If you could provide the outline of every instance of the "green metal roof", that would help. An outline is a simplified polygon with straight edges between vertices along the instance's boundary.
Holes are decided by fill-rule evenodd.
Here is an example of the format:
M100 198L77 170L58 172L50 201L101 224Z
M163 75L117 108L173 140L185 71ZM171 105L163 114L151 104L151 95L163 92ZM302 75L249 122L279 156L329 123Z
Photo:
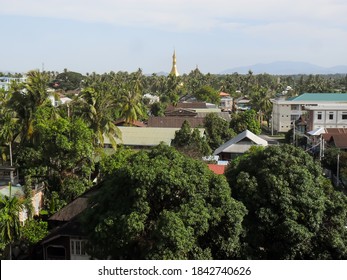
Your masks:
M293 101L318 101L337 102L347 102L347 93L304 93L296 97L288 99L288 100Z

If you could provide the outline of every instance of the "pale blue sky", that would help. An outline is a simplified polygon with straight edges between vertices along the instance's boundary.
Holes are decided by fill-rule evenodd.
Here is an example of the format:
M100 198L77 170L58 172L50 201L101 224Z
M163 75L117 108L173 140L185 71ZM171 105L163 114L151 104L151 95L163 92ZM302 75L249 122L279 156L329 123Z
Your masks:
M218 73L228 68L259 63L267 63L277 61L304 61L323 66L347 65L347 1L343 0L182 0L97 0L0 0L1 51L0 71L10 71L23 72L33 69L41 68L43 62L45 70L61 71L65 68L83 73L95 71L99 73L113 71L136 71L139 67L146 73L170 71L173 50L176 50L178 72L187 74L198 65L202 72Z

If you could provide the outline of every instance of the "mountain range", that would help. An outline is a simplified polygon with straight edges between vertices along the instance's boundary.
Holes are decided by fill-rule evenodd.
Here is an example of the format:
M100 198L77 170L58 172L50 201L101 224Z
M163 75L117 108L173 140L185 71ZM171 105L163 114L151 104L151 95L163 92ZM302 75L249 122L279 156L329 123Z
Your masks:
M276 62L268 63L262 63L246 66L244 66L227 69L221 72L221 74L231 74L236 72L240 74L247 74L250 69L254 74L259 74L266 73L274 75L284 75L307 74L347 74L347 65L340 65L332 67L324 67L304 62L279 61Z

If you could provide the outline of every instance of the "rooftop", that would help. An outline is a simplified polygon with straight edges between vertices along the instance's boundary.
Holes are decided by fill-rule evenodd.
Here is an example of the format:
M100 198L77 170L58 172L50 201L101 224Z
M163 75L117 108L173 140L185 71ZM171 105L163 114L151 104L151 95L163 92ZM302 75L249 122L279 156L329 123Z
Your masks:
M220 175L224 174L225 170L227 166L225 165L209 164L208 165L209 169L215 173L215 174Z
M347 102L347 93L303 93L301 95L287 99L289 101L317 101L336 102Z

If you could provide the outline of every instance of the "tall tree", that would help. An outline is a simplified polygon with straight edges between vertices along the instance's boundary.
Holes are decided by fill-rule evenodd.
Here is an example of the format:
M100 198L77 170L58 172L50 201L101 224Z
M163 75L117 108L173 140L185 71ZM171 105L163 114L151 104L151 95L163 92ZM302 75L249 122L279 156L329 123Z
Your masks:
M27 75L27 81L23 85L13 84L11 90L12 94L11 98L8 103L9 107L15 112L20 124L22 125L21 134L20 138L22 143L29 142L33 142L34 130L34 117L36 110L42 106L47 105L49 102L47 89L49 80L48 74L37 71L30 71Z
M229 122L220 117L215 113L210 113L205 117L204 124L207 141L212 150L214 150L218 148L218 147L231 139L235 136L236 136L235 132L229 126Z
M247 129L255 134L260 134L261 132L261 127L257 117L257 113L253 110L248 110L244 112L236 113L232 114L230 124L230 128L231 128L238 134L242 132Z
M220 103L220 99L219 92L211 87L212 86L202 86L202 87L198 89L194 95L197 99L197 100L215 104L219 105Z
M210 171L204 163L193 160L179 153L172 148L164 145L160 145L150 151L143 151L136 153L129 158L128 163L124 165L114 172L112 177L102 185L99 194L93 198L94 207L88 209L83 224L89 234L88 238L93 245L89 253L94 257L101 259L109 258L115 259L225 259L237 256L239 248L239 237L242 231L241 222L245 212L243 205L231 198L230 190L223 176L216 175Z
M330 182L323 177L321 168L306 152L290 145L272 146L265 149L256 149L232 162L226 172L226 176L232 190L232 196L244 203L248 211L243 223L247 233L242 240L244 244L244 257L254 259L296 259L319 258L346 258L347 237L345 228L346 222L346 206L346 199L332 189Z
M22 209L22 204L16 196L0 196L0 234L2 242L3 242L9 246L9 257L12 258L12 243L20 238L20 227L19 214Z
M269 127L269 121L271 117L272 109L272 103L270 100L271 96L271 92L266 88L257 86L253 88L251 99L252 108L257 112L259 116L259 121L261 125L263 121L264 116L265 118Z
M121 93L120 105L121 107L120 112L120 116L124 119L126 123L130 124L139 119L145 116L144 105L143 107L142 100L142 96L138 83L134 81L130 84L123 85Z
M113 96L113 92L118 90L110 82L98 82L92 81L90 86L84 88L76 103L73 104L74 108L74 114L82 118L89 126L93 130L95 135L94 146L102 148L104 147L104 137L107 137L114 148L117 148L116 138L121 138L121 133L114 123L114 117L116 113L116 109L118 105L115 98Z
M211 149L208 144L205 137L200 135L200 130L196 128L191 130L189 123L186 119L182 125L180 130L175 132L175 137L172 142L172 146L176 148L179 151L186 155L196 159L200 159L204 156L208 156L211 155Z

